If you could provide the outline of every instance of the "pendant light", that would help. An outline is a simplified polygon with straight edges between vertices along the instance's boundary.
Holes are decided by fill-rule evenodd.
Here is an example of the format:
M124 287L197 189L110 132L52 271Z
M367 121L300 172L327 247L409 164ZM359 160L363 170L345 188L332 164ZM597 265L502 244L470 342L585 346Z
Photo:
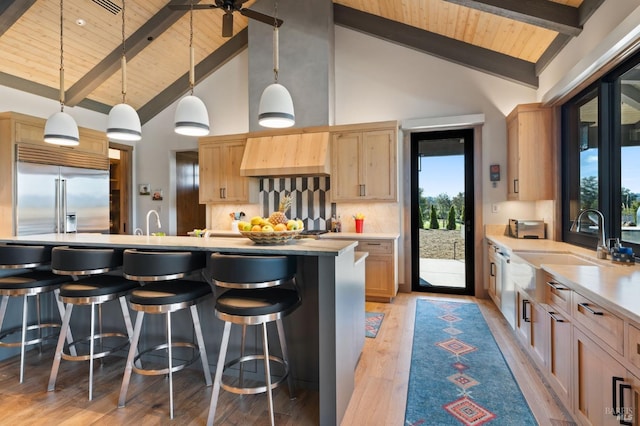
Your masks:
M122 55L121 60L122 82L122 103L116 105L110 110L107 123L107 136L110 140L121 141L138 141L142 138L140 119L135 109L126 103L126 60L125 37L125 0L122 0Z
M275 16L273 32L273 48L274 78L275 82L266 87L261 96L259 107L258 122L261 126L271 128L284 128L293 126L295 122L294 106L290 95L286 88L278 83L279 59L279 31L277 21L277 0L275 6Z
M178 104L175 114L174 120L175 124L174 131L178 134L190 136L205 136L209 134L209 116L204 102L197 97L193 95L195 82L193 35L193 2L191 2L190 15L190 63L189 76L190 94L181 99Z
M53 144L69 146L77 146L79 143L79 131L75 120L68 114L64 112L65 93L64 88L64 67L63 58L64 54L63 43L63 0L60 0L60 91L59 98L61 107L60 111L53 114L47 119L44 130L44 141Z

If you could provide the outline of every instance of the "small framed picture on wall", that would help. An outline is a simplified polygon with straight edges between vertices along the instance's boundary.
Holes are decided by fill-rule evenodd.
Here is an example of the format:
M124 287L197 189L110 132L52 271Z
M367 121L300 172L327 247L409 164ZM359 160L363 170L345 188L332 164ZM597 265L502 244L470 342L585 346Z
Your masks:
M149 184L140 184L139 187L139 195L150 195L150 188Z

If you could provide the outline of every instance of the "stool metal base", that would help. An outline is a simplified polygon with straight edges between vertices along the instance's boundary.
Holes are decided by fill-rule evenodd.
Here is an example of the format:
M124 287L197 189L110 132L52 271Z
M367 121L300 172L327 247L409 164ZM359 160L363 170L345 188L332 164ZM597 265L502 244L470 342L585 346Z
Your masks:
M264 355L258 354L253 355L249 355L237 358L226 363L224 367L220 384L221 388L229 392L241 395L250 395L263 393L267 392L268 388L266 384L261 386L249 387L243 387L242 380L238 387L231 385L230 382L225 382L224 373L229 368L250 361L265 359ZM271 355L269 357L270 362L275 362L280 364L284 367L285 373L280 379L274 382L271 382L270 389L274 389L280 386L287 379L289 372L289 365L282 358Z
M283 356L282 358L269 355L267 327L267 321L260 324L262 331L263 354L244 356L245 325L252 323L245 318L237 317L234 321L243 325L243 337L241 347L241 357L225 364L225 360L229 342L232 322L225 321L223 334L213 386L212 396L206 425L213 425L220 391L221 388L237 394L248 394L267 393L268 409L270 416L270 425L275 426L272 390L280 385L284 380L288 380L289 392L292 399L295 392L293 379L289 371L288 351L284 334L284 329L281 318L276 320L278 336ZM240 388L231 386L223 382L223 372L229 366L253 359L262 359L264 363L265 385L251 388ZM285 373L281 379L273 383L271 377L270 360L283 364L285 368ZM242 368L240 372L242 381Z
M164 308L158 307L150 310L157 313L167 313L166 327L167 340L166 344L159 345L144 351L137 355L136 354L142 328L143 319L148 308L143 308L144 305L138 305L132 304L135 309L139 306L143 309L138 312L130 348L126 364L117 407L122 408L125 406L128 389L132 372L134 372L145 375L154 375L167 374L169 378L170 408L170 418L173 419L174 415L173 388L173 372L181 370L197 359L197 355L187 362L174 366L173 363L173 347L188 347L199 348L199 357L202 361L203 371L205 378L206 385L210 387L212 383L201 326L195 301L192 301L190 308L194 329L197 341L197 346L191 343L177 342L172 342L171 332L172 328L171 323L171 311L166 312ZM168 363L168 367L160 370L154 370L139 368L133 363L138 363L141 355L158 349L167 349Z
M24 382L24 360L26 347L31 345L43 343L50 340L57 340L59 337L59 333L39 337L27 341L27 332L35 330L52 329L61 327L61 323L42 323L40 320L40 294L44 292L43 287L38 287L33 289L28 289L22 292L23 299L22 316L22 323L21 327L17 327L6 331L0 334L0 347L21 347L20 372L20 383ZM28 297L36 296L36 301L37 323L28 325ZM12 293L3 295L0 304L0 329L1 331L7 309L9 298L20 294L18 291ZM64 307L58 300L59 288L53 290L59 313L62 319L64 315ZM5 338L18 332L22 333L20 342L7 342L3 341ZM71 340L71 335L69 335L69 343Z
M141 360L142 356L149 353L163 350L167 351L170 345L166 344L161 344L145 350L134 357L134 363L132 371L138 374L150 376L159 375L165 375L170 373L168 372L176 372L182 370L200 358L200 353L196 352L191 359L187 360L180 364L171 366L171 369L168 367L160 369L153 369L138 367L136 365L142 365ZM198 346L190 342L172 342L171 347L174 348L178 347L185 348L190 348L195 351L199 349Z

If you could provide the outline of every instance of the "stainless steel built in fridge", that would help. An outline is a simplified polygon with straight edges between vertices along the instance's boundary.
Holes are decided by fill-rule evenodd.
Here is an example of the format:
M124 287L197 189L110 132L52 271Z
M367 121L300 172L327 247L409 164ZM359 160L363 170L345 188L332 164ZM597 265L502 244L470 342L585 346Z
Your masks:
M109 171L86 168L59 166L18 161L16 165L16 184L15 227L14 231L16 235L28 235L46 233L85 232L109 233Z

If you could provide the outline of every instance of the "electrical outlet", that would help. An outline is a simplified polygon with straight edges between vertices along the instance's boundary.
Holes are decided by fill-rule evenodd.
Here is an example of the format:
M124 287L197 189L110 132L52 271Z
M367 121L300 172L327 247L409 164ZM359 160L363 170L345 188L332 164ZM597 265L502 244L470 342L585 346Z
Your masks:
M494 203L492 205L492 213L497 213L499 211L499 207L498 204Z

